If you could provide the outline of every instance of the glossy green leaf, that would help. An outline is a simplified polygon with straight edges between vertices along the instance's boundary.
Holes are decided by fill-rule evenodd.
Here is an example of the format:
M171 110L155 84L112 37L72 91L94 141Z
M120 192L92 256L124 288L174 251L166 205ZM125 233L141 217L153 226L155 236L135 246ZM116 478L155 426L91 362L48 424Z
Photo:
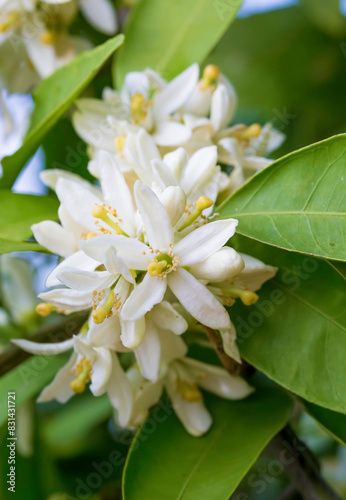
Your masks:
M346 446L346 415L332 411L313 404L306 401L303 401L306 407L311 416L315 418L327 432L331 434L335 439L345 446Z
M155 409L138 434L132 446L125 466L123 487L125 500L149 500L163 498L167 500L227 500L265 447L275 434L281 430L288 421L291 409L291 400L279 387L259 387L255 394L241 401L226 401L210 395L205 397L205 401L213 417L213 426L205 436L198 438L189 436L167 402L163 402L159 410Z
M31 119L30 129L20 149L11 156L6 157L2 160L3 176L0 181L1 187L10 187L25 164L35 152L46 134L69 107L72 103L96 75L104 63L123 42L125 36L119 35L92 50L82 53L71 62L57 71L38 85L33 94L35 106Z
M0 207L0 239L19 242L31 236L32 232L30 228L32 224L48 219L57 219L57 212L59 204L57 198L50 196L38 196L14 193L6 190L0 190L0 196L1 200Z
M277 161L256 175L219 208L221 218L234 217L239 220L238 232L242 234L266 243L290 250L337 260L346 260L346 173L345 169L346 155L346 135L342 134L290 154Z
M0 393L2 396L2 403L0 409L0 426L7 420L7 392L15 392L16 405L17 409L23 403L36 394L53 379L57 372L67 360L66 354L50 356L45 355L35 356L30 358L8 373L0 378Z
M237 329L239 347L242 355L247 361L279 384L311 402L338 412L346 413L346 389L345 366L346 338L346 290L344 278L329 265L326 261L309 256L292 253L262 244L246 238L233 239L235 248L258 258L268 264L278 266L279 270L275 278L263 286L259 293L259 301L251 307L243 306L239 300L229 311L231 318Z
M13 252L31 251L40 252L47 252L47 250L39 244L31 242L21 242L5 239L0 238L0 254L3 254Z
M243 0L146 0L138 3L131 13L126 30L126 42L116 58L114 70L115 78L118 85L122 83L127 72L136 70L140 71L149 67L158 71L169 80L195 62L201 62L216 44L234 18Z

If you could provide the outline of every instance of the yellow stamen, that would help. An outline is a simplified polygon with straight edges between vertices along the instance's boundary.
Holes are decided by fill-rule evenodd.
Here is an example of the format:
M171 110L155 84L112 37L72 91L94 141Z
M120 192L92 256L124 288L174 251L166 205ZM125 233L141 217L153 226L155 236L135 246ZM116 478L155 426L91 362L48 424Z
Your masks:
M121 153L122 152L125 145L126 139L126 137L124 136L117 136L114 141L117 151Z
M128 237L128 234L122 230L120 226L113 220L108 216L108 212L107 211L103 206L95 204L93 208L92 209L92 213L93 217L101 219L103 221L109 226L114 229L117 233L125 236Z
M204 69L202 78L200 82L200 87L202 90L206 90L210 88L212 88L216 85L220 75L220 71L218 67L216 65L210 64L211 65L207 65Z
M150 276L156 277L160 275L165 268L166 268L168 263L167 262L166 260L163 260L159 262L154 261L150 263L147 269L148 272Z
M204 210L211 207L214 203L212 200L206 197L200 197L195 203L195 208L192 212L186 219L183 225L179 230L183 230L184 229L190 225L201 215Z
M259 298L257 294L251 291L247 290L245 290L240 294L240 298L244 305L249 306L257 302L258 298Z
M90 361L84 358L77 365L75 371L78 376L77 378L73 380L70 384L71 390L76 393L82 393L86 387L86 383L90 382L91 378L91 369L92 369Z
M56 37L55 33L51 31L48 30L41 33L40 38L40 40L42 44L50 46L54 44Z
M145 102L144 96L138 92L131 97L131 109L135 112L141 111Z
M55 306L52 305L47 303L41 303L37 305L35 309L36 313L42 317L47 317L52 311L56 310Z
M192 402L197 402L201 401L202 397L202 395L200 391L196 385L188 382L189 381L183 380L178 380L177 383L177 391L181 396L183 398L189 402L194 403Z
M14 25L19 18L19 12L17 11L12 11L8 13L5 21L1 23L0 24L0 33L2 33L6 31Z
M240 132L238 136L240 140L247 140L259 137L262 131L261 127L260 125L255 123L251 125L244 130Z
M113 291L111 291L108 296L104 304L100 307L93 311L92 316L95 324L101 324L106 318L111 311L112 308L114 303L114 295Z

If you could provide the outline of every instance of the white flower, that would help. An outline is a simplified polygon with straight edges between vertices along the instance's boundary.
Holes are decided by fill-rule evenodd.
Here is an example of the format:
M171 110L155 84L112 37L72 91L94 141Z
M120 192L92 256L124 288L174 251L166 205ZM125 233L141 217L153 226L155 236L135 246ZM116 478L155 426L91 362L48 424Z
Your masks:
M114 350L121 348L119 323L115 317L109 321L105 322L101 327L89 321L89 329L86 335L81 334L63 342L48 344L41 344L22 339L13 339L12 342L28 352L35 354L57 354L73 348L72 356L66 365L60 369L54 379L40 394L38 401L42 402L55 399L61 403L65 403L76 393L83 392L90 381L90 390L97 397L107 392L113 406L118 410L119 421L123 426L128 420L132 410L132 394L130 385L126 376L121 367Z
M196 229L175 244L172 223L166 210L155 194L146 186L138 181L135 186L135 195L137 206L142 218L149 246L141 241L121 235L107 235L93 238L81 243L81 247L88 256L96 260L100 260L104 251L110 247L114 247L118 255L130 269L141 271L140 275L141 281L134 289L121 310L121 319L129 321L134 321L139 319L152 309L154 305L161 302L168 286L190 314L202 323L213 328L226 328L229 324L229 318L226 311L215 297L188 270L189 266L203 261L223 246L234 233L237 223L234 219L212 222Z
M155 404L160 398L163 388L165 388L171 401L175 412L188 432L196 437L206 433L212 423L212 418L204 404L201 389L211 392L225 399L235 400L244 398L253 392L253 388L241 377L231 375L222 368L204 363L190 358L185 357L187 349L182 340L176 336L167 334L161 340L163 351L161 373L158 381L151 384L144 380L135 368L128 370L128 377L132 385L133 393L133 409L129 421L126 425L130 427L138 427L147 416L149 408Z
M158 146L173 147L183 144L191 137L191 129L180 122L179 118L175 118L175 113L182 107L192 94L198 78L198 66L194 64L167 84L158 74L151 70L143 72L134 72L127 74L124 85L120 93L106 89L103 96L104 102L95 100L77 101L78 113L74 119L74 123L77 131L91 146L103 148L107 139L109 146L108 151L114 154L114 145L119 148L120 144L118 139L118 146L113 140L124 136L114 131L112 140L111 127L104 127L108 116L121 122L125 120L130 124L142 127L150 133ZM104 130L99 126L99 131L104 135L104 139L99 139L96 146L94 136L98 137L98 125L103 125ZM116 125L113 119L111 125Z

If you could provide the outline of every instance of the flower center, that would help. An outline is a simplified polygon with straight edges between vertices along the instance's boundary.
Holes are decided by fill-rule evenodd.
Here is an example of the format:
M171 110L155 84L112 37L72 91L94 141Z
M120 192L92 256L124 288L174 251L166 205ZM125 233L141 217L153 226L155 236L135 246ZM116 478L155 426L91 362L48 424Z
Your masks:
M112 316L113 312L113 308L115 308L115 312L116 314L121 305L121 303L118 303L117 298L114 294L113 290L110 291L108 296L103 305L97 308L97 302L102 301L102 294L106 293L103 289L102 292L93 291L93 306L94 310L92 314L93 319L95 324L101 324L108 317Z
M123 136L119 136L114 139L114 143L117 150L122 159L123 157L124 159L123 151L125 144L126 140L126 136L124 134Z
M256 123L254 123L248 127L244 126L244 128L242 127L235 131L235 135L238 140L243 141L248 141L255 138L259 137L262 131L262 129L260 125Z
M130 100L131 114L131 119L133 123L138 124L144 120L148 114L148 110L151 104L151 101L146 101L144 95L139 93L135 93L137 94L133 94Z
M168 273L175 271L180 263L180 260L178 256L173 256L173 252L172 250L167 253L159 253L148 266L147 271L149 275L154 277L165 278ZM149 247L153 253L155 252Z
M113 219L110 218L108 214L110 214L114 217L118 217L116 211L109 206L107 211L105 207L100 205L96 204L92 209L92 213L93 217L101 220L107 224L110 227L115 230L116 233L124 236L128 237L128 234L122 230L118 223ZM103 227L99 227L100 231L105 234L110 234L111 232ZM96 226L100 221L95 221ZM123 222L120 218L118 222Z
M19 18L19 12L14 10L9 12L8 13L4 21L0 23L0 33L4 33L5 32L9 29L16 23Z
M56 39L56 33L53 31L47 30L42 33L41 32L40 39L41 43L48 46L52 46L54 43Z
M91 362L84 357L75 367L75 373L79 376L70 383L71 390L75 393L82 393L85 389L87 383L91 381L92 367Z
M234 287L228 287L222 288L214 286L211 283L210 290L214 293L219 296L220 296L222 300L224 305L230 306L234 304L234 298L240 298L240 299L244 305L248 306L252 305L257 302L259 298L257 294L251 291L242 288Z
M176 391L181 397L187 401L192 403L201 401L202 397L202 395L196 384L194 384L185 380L181 379L177 379L176 382Z

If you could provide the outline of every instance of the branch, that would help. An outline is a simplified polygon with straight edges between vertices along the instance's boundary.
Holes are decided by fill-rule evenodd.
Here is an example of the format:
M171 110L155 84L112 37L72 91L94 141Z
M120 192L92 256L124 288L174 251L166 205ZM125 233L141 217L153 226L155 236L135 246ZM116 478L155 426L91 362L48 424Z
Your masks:
M78 333L81 327L88 317L88 313L80 313L72 314L64 318L64 320L43 328L35 335L28 340L36 342L47 342L51 343L58 342L69 339L74 335ZM16 367L32 356L32 354L26 352L14 345L10 345L0 356L0 377Z
M214 330L208 327L204 326L207 335L210 341L212 346L217 354L222 365L231 375L239 375L243 370L243 365L234 360L227 355L224 350L222 342L219 338Z

